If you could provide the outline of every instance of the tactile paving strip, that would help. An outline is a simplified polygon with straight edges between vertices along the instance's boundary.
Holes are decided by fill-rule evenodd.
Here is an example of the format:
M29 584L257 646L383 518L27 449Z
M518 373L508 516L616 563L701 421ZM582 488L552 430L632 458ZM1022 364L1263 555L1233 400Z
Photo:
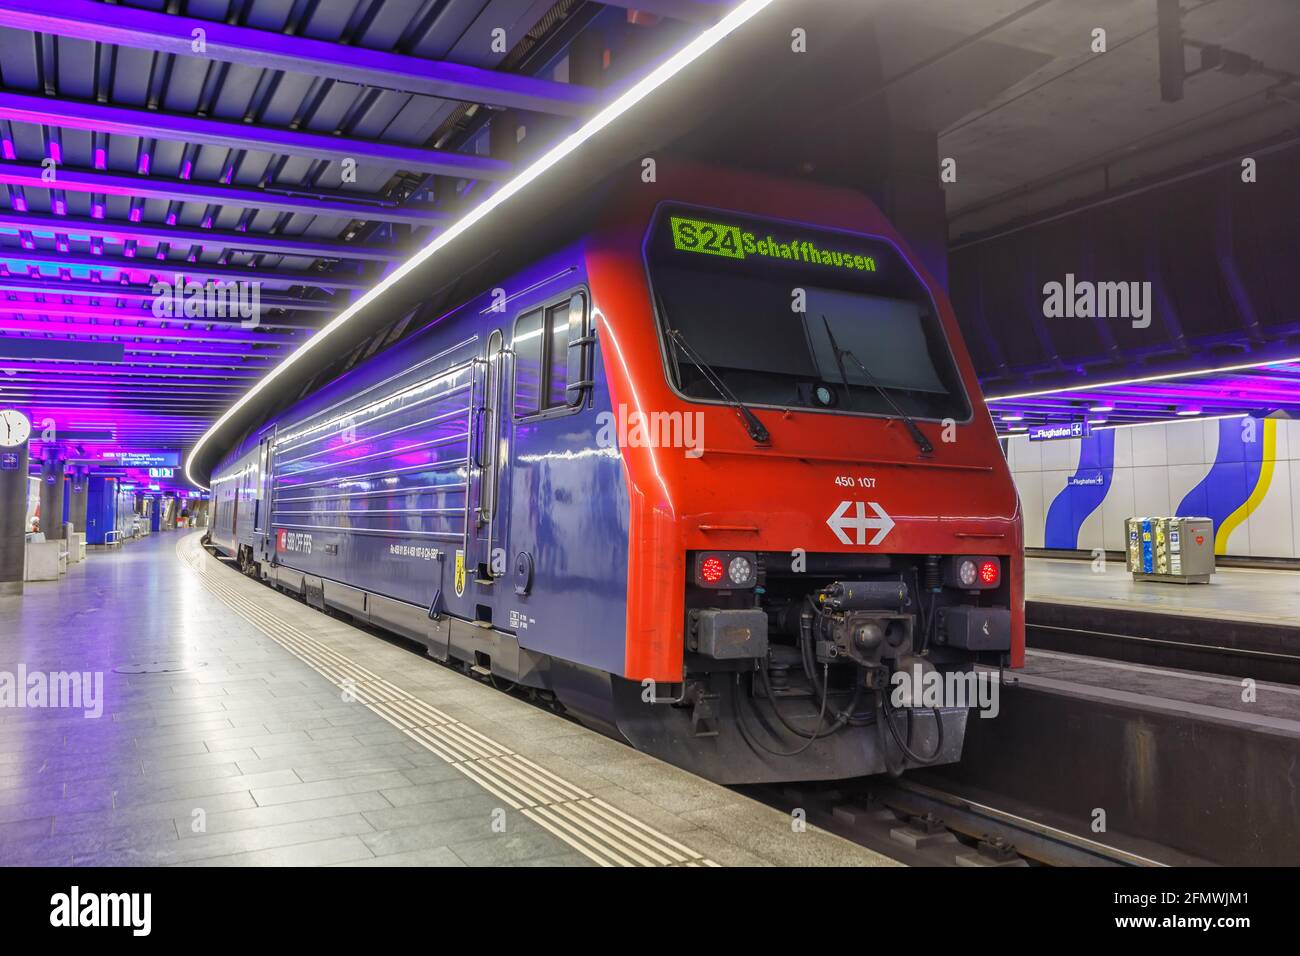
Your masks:
M604 866L719 866L711 860L412 695L256 605L212 572L228 570L201 547L195 535L177 543L177 556L191 567L210 591L273 640L329 680L347 698L359 702L501 800L597 864Z

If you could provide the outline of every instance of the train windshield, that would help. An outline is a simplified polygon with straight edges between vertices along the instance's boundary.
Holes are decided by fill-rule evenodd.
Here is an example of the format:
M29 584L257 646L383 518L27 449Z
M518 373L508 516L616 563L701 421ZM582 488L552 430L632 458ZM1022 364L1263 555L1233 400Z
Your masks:
M647 242L647 258L658 317L664 328L670 378L683 396L706 401L719 400L718 391L701 368L672 341L677 336L744 403L758 406L803 407L845 413L964 421L970 417L970 407L929 294L892 244L874 238L687 207L662 208Z

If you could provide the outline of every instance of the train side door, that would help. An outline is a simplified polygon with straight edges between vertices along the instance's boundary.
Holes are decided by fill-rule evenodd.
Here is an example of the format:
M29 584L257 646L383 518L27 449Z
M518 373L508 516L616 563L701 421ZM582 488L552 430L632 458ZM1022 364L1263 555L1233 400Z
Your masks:
M591 380L592 343L587 292L579 288L523 310L514 323L511 364L513 391L507 412L512 420L509 473L504 510L509 516L510 536L506 578L499 597L510 610L505 626L517 634L522 647L541 647L572 660L581 660L574 649L583 638L583 628L573 626L574 614L580 614L592 574L587 562L600 562L603 548L586 516L603 491L590 480L595 472L593 411L588 408Z
M253 527L254 553L258 560L269 560L274 547L269 540L270 528L271 497L273 489L271 472L273 460L276 429L274 425L270 430L262 436L259 444L257 476L252 488L254 499L253 504L254 512Z
M467 537L473 541L466 558L465 574L472 577L484 604L493 603L491 587L507 573L506 523L499 507L503 463L508 452L505 432L502 427L505 390L505 373L508 357L502 330L495 330L488 336L485 354L476 364L473 458L471 469L474 476L474 493L471 500L470 531Z

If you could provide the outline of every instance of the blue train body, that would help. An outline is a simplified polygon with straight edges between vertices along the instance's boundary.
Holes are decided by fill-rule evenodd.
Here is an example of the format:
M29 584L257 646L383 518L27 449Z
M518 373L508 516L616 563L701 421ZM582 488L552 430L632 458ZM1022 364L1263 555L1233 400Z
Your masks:
M480 622L518 638L520 679L548 655L611 674L623 671L628 537L627 495L618 448L594 449L600 414L611 407L599 351L586 344L580 364L591 383L574 406L567 402L537 414L516 416L514 322L528 313L582 299L584 329L591 325L583 244L576 243L513 277L508 288L488 291L283 412L217 467L213 481L212 544L251 567L259 565L275 584L412 637L454 640L449 620ZM483 653L502 664L502 649L490 639ZM504 424L492 449L481 439ZM520 553L531 555L531 568L513 566ZM520 589L531 593L522 611Z

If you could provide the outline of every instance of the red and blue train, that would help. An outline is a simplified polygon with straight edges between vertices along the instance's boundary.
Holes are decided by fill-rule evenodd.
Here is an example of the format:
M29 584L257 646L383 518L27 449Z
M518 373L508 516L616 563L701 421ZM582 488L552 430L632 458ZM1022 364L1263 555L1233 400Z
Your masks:
M851 777L959 760L968 713L964 705L895 697L898 675L959 674L1023 664L1022 531L1017 496L949 302L870 200L848 189L684 164L654 182L609 191L590 218L532 261L255 428L214 470L211 545L257 577L308 602L422 643L432 656L552 697L580 720L693 772L726 783Z

